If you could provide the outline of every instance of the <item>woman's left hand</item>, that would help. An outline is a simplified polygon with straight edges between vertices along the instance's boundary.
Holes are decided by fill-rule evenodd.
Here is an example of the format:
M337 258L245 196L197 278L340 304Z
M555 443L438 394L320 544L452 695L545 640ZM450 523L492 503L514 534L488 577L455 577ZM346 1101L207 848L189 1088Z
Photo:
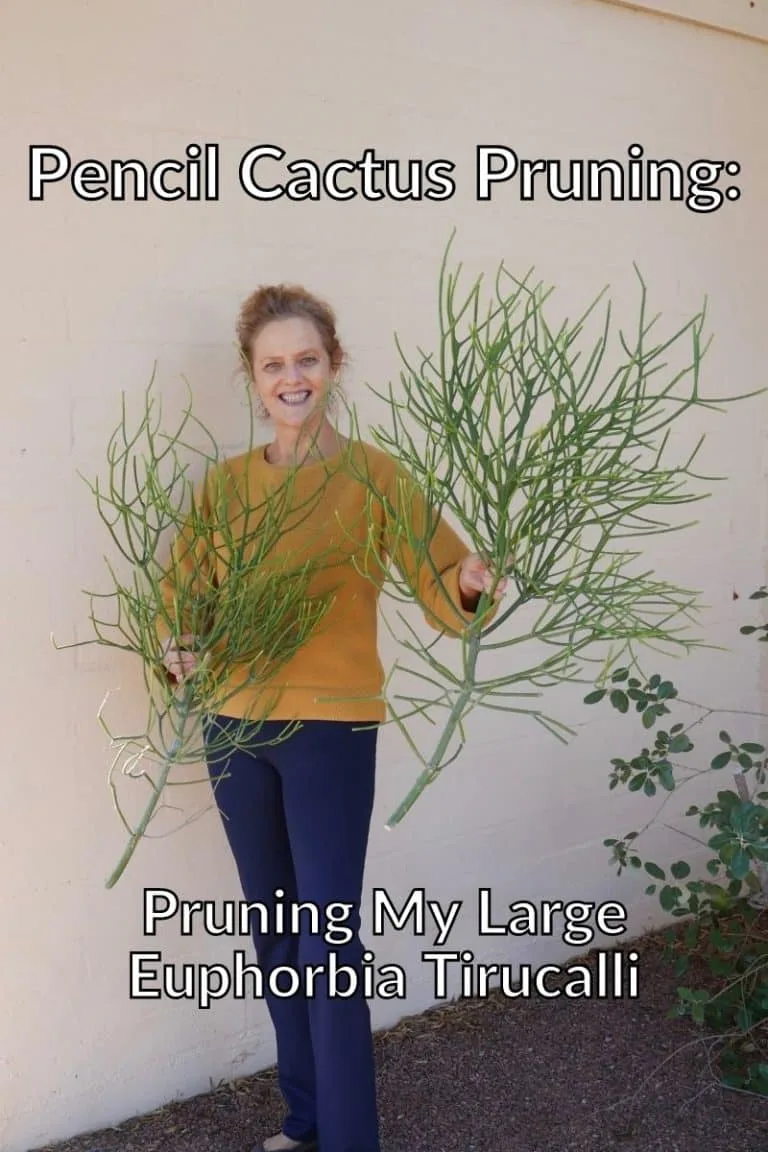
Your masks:
M482 592L490 592L495 577L483 557L478 553L471 553L461 563L458 574L459 587L463 597L469 602L476 602ZM508 582L507 577L502 577L499 581L494 594L494 601L498 600L505 594Z

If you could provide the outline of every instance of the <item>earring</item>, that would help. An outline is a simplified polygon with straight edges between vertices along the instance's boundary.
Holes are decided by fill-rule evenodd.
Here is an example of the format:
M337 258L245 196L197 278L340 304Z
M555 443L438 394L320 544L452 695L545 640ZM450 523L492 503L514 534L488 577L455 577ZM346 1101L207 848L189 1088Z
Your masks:
M269 413L261 397L257 394L254 401L254 407L257 418L263 420L267 420L269 417Z
M330 414L336 415L343 392L341 384L340 375L337 373L333 380L331 387L328 394L327 404Z

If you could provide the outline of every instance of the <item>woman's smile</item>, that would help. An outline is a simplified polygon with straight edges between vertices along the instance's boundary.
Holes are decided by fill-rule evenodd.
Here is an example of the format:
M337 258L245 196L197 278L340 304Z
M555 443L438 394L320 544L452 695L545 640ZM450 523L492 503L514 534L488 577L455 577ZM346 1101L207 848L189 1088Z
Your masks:
M304 389L295 391L278 393L279 399L284 403L294 406L298 406L304 403L311 395L311 390Z

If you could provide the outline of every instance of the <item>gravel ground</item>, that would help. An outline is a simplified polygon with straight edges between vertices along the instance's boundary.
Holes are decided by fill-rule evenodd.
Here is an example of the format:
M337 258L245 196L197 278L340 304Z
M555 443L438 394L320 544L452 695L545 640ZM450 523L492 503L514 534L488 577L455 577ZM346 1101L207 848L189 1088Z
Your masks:
M627 945L639 952L639 998L612 1001L508 1000L496 992L483 1001L460 1001L430 1010L375 1035L383 1152L721 1152L768 1152L768 1100L719 1087L710 1066L713 1051L690 1021L667 1018L678 980L661 958L663 942L657 933ZM248 1152L258 1137L279 1129L284 1111L272 1069L105 1130L46 1146L42 1152Z

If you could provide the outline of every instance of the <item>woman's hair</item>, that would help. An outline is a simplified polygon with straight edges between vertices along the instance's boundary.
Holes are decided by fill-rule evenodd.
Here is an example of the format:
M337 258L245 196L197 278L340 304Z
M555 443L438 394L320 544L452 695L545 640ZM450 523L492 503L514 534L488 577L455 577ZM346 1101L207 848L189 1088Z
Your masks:
M260 332L269 322L290 318L300 318L309 320L315 325L333 367L339 368L344 358L344 351L337 336L335 313L329 305L300 286L284 284L259 287L242 304L237 320L236 331L241 357L252 375L253 368L252 355L253 343Z

